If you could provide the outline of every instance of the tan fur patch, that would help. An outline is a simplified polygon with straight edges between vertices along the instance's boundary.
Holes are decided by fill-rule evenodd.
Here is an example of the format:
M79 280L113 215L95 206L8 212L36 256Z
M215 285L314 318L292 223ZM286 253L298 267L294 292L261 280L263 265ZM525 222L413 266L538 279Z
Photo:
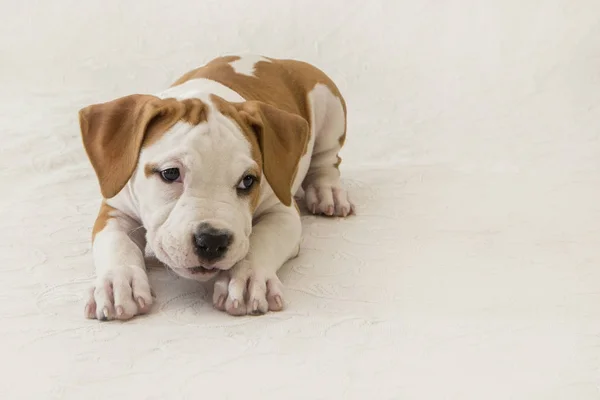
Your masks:
M157 118L149 127L141 147L146 147L151 145L160 139L176 122L181 121L196 125L207 121L207 117L208 109L204 103L199 99L187 99L179 101L175 99L170 98L168 99L159 99L161 110Z
M107 224L109 219L111 218L110 213L116 209L109 205L103 200L100 207L99 212L94 224L92 232L92 242L97 234L105 228Z
M173 87L192 79L204 78L216 81L235 91L248 100L257 100L303 117L312 126L308 104L308 94L318 84L324 84L341 101L345 116L344 131L338 140L340 146L344 145L346 134L346 103L338 88L326 74L317 68L302 61L265 58L271 62L261 61L256 63L253 76L244 75L236 72L230 63L239 60L239 56L227 56L214 59L204 66L188 72L174 83ZM306 154L306 147L302 155Z
M339 164L340 165L342 160L340 156L338 154L336 157L337 159L335 164L334 165L335 168L339 168Z
M146 164L144 167L144 173L146 177L148 177L152 176L155 172L157 168L158 167L154 164Z
M79 111L80 128L84 146L98 178L102 194L106 198L112 198L123 188L131 176L137 165L140 149L155 142L178 121L183 120L192 124L198 124L207 120L207 108L200 99L188 99L181 101L174 99L162 99L149 95L131 95L108 102L89 106Z

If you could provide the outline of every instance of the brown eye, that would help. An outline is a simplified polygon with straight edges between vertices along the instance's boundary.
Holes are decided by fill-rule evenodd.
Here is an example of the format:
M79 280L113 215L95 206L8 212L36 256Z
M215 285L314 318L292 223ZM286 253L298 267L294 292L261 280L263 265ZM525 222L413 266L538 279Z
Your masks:
M180 177L180 172L178 168L169 168L161 171L160 170L160 175L164 182L171 183L177 181Z
M253 186L256 181L255 177L251 175L245 175L240 182L237 187L238 191L242 191L243 192L247 191Z

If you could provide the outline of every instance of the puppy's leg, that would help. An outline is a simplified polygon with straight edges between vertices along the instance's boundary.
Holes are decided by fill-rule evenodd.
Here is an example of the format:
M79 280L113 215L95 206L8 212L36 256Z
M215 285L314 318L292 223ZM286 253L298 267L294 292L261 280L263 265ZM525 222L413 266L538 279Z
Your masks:
M213 303L215 307L232 315L261 314L271 311L280 311L284 308L283 287L276 273L285 262L298 254L301 234L301 228L300 217L295 207L287 207L279 203L261 216L254 227L250 237L250 250L245 259L235 265L231 270L222 272L215 282L213 297Z
M144 244L143 234L138 223L126 215L103 203L94 228L94 233L92 248L97 277L94 285L91 289L85 309L85 316L92 319L105 320L120 319L124 320L129 319L136 315L147 312L152 304L152 298L148 279L145 267L143 249ZM135 243L132 237L136 239Z
M346 133L346 115L342 101L327 89L323 88L317 92L313 92L313 128L315 132L315 142L310 165L302 185L305 193L305 199L308 210L315 214L324 214L330 216L340 216L344 217L354 212L354 206L340 182L340 174L339 167L341 160L339 153L344 142ZM317 101L320 106L315 108Z

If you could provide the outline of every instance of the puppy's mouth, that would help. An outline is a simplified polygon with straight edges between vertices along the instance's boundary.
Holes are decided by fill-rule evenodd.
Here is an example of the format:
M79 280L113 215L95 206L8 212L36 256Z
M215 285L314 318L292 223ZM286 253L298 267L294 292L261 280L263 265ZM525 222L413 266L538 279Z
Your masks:
M179 275L183 277L188 279L192 279L200 281L207 281L211 279L217 275L221 270L217 268L206 268L202 266L195 266L197 267L185 268L170 268L173 270Z
M209 269L202 266L198 266L190 268L186 269L192 274L195 275L205 275L212 274L218 272L218 269L215 268Z

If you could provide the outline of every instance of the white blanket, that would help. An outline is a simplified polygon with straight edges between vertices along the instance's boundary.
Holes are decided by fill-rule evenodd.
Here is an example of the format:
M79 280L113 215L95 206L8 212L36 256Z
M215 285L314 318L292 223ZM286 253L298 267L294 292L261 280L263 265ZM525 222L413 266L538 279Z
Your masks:
M0 399L489 399L599 399L600 391L600 5L597 0L410 1L308 0L297 1L149 0L139 1L61 0L41 2L4 0L0 17L0 241ZM158 299L150 315L124 323L102 323L83 319L84 297L94 275L90 251L90 232L100 201L98 186L80 141L77 112L82 106L132 93L151 93L163 89L184 72L219 55L243 52L302 59L320 67L337 82L349 105L349 132L341 166L344 180L358 206L358 215L347 220L305 216L301 255L280 270L288 305L284 312L238 319L213 310L208 298L210 287L180 279L154 263L150 278Z

